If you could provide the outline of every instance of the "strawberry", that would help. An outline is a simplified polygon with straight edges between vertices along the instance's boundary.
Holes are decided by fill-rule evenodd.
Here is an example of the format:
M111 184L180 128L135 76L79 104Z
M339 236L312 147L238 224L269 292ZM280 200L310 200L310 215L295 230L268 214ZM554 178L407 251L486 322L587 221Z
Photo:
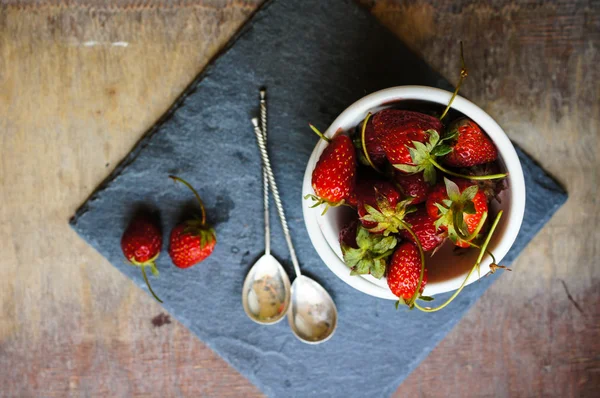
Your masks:
M358 248L358 245L356 241L358 223L357 219L353 220L340 230L339 237L340 245L345 246L352 248Z
M419 207L415 212L407 214L403 220L408 223L419 240L424 251L428 251L433 250L443 242L443 238L434 224L437 219L431 217L426 210L425 207ZM402 238L415 242L412 236L407 230L403 230L400 234Z
M310 198L316 202L312 207L318 206L322 204L326 204L325 212L329 206L337 206L344 204L354 189L356 174L357 162L354 147L350 138L344 134L339 134L331 140L325 137L319 132L322 138L330 142L321 155L312 174L312 185L315 195L306 195L305 199ZM319 130L314 129L316 133Z
M401 196L392 183L386 181L368 180L359 182L356 192L358 212L362 225L372 233L388 235L392 233L396 233L404 228L402 222L404 215L413 209L409 205L412 199L401 201Z
M151 287L145 271L145 267L149 267L153 275L157 276L159 273L156 267L155 262L160 253L162 244L162 234L160 228L156 219L146 214L137 215L130 223L123 234L121 241L121 247L124 255L131 264L141 268L142 274L150 292L158 302L162 302L154 292Z
M362 217L368 214L367 210L365 208L366 205L371 206L380 211L377 204L378 200L383 199L387 201L387 207L395 208L401 198L400 194L392 184L386 181L368 180L362 180L357 185L356 192L357 206L359 217ZM368 229L376 227L378 223L361 220L364 227Z
M390 109L386 109L375 114L373 118L374 130L379 139L381 146L385 153L388 160L394 165L413 165L413 161L410 153L408 149L414 147L413 141L422 143L428 140L430 130L441 131L442 125L440 121L433 117L422 113L410 111Z
M171 231L170 240L169 254L175 266L182 268L188 268L206 259L213 251L216 244L216 237L214 229L206 224L206 213L202 202L197 192L191 185L181 178L173 176L169 177L186 185L194 194L199 203L201 210L201 217L196 217L185 221L179 224Z
M457 179L455 182L444 177L444 185L440 184L434 188L426 203L427 213L436 220L435 224L437 228L448 231L448 236L457 246L467 248L471 246L470 242L474 240L483 227L488 213L488 205L486 196L483 191L479 189L478 185L471 183L467 180Z
M370 274L379 280L385 274L387 258L393 253L393 250L397 243L396 237L392 236L385 236L381 234L373 234L361 226L356 223L354 225L355 229L354 242L349 242L351 240L352 224L340 234L340 241L345 264L351 269L351 275ZM354 246L350 245L354 243Z
M381 168L384 166L386 159L386 155L384 150L379 139L378 131L375 130L373 122L373 118L368 115L366 119L367 123L364 127L364 145L370 161L371 161L376 168ZM362 129L363 124L359 125Z
M397 171L394 174L394 180L400 188L402 192L405 196L413 198L411 204L417 204L425 202L430 189L429 184L425 181L423 173L407 174Z
M422 266L421 259L417 246L411 242L404 242L398 246L393 254L388 267L387 278L388 285L393 294L399 298L399 301L408 304L410 307L414 301L415 294L418 286ZM422 281L417 297L422 293L427 283L427 271L425 268Z
M497 149L495 145L491 140L480 128L476 123L466 118L461 118L452 124L450 136L455 136L450 144L452 151L447 154L444 158L444 163L453 167L469 167L495 161L498 157Z

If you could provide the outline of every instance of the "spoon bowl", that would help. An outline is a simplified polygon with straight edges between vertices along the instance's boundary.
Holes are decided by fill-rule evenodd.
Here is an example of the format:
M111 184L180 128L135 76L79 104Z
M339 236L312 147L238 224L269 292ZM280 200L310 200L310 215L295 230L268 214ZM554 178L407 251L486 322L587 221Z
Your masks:
M243 307L248 317L255 322L261 324L273 324L279 322L286 314L288 310L290 302L290 281L288 276L279 261L270 254L264 254L252 267L245 279L242 291L242 301Z
M337 309L331 297L323 287L315 281L303 275L299 275L294 281L291 288L291 304L288 315L289 324L295 336L305 343L316 344L326 341L332 337L337 325Z

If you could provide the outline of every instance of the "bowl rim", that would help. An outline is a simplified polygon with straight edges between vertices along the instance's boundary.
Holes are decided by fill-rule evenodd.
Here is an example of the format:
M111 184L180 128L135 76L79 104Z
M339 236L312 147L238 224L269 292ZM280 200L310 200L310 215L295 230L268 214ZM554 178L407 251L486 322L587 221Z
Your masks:
M462 96L456 95L451 108L460 112L474 121L485 131L495 144L508 172L510 206L505 212L503 226L496 232L501 236L494 248L494 253L498 262L502 260L514 243L522 224L525 207L525 183L521 164L514 146L504 131L493 118L482 109ZM359 99L339 114L323 134L329 138L340 128L348 129L354 126L345 126L349 121L357 118L357 114L366 116L367 112L378 108L383 109L388 103L391 107L395 102L403 100L421 100L446 105L453 93L442 89L426 86L409 85L392 87L377 91ZM317 222L322 210L318 208L310 208L306 201L302 200L303 215L310 239L317 252L325 264L335 275L354 288L372 296L394 300L398 299L389 290L377 285L366 278L350 276L347 267L327 242ZM319 140L310 156L304 175L302 190L302 197L312 192L311 181L312 171L321 153L327 145L323 140ZM457 290L464 279L466 273L447 280L428 284L425 288L423 295L433 295ZM472 283L488 273L491 257L487 254L482 261L480 274L473 273L466 284Z

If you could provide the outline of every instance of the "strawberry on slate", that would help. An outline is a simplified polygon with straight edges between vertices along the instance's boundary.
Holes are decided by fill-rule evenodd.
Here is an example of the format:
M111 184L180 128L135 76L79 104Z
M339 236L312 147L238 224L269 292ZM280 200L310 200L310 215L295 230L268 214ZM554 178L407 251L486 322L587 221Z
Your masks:
M456 246L467 248L471 246L469 242L473 241L481 231L487 218L488 210L487 198L477 185L466 180L458 179L454 181L444 178L444 184L440 184L434 188L426 203L427 213L435 220L435 226L448 232L448 236Z
M418 286L422 266L421 259L418 249L414 243L410 242L404 242L398 246L392 256L388 267L387 278L388 286L394 295L398 297L400 302L411 306ZM427 283L427 271L425 268L421 285L416 297L418 298L423 291Z
M351 275L370 274L379 280L385 274L387 258L393 253L393 250L397 243L396 237L392 236L386 236L379 234L371 234L364 227L358 226L355 237L356 245L354 247L347 244L349 237L346 235L349 231L343 236L341 234L341 246L345 264L351 269Z
M201 211L201 216L189 219L179 224L171 231L169 253L174 265L180 268L188 268L204 260L212 253L216 244L216 237L214 229L206 224L206 214L203 203L195 189L187 182L179 177L168 176L174 180L182 183L188 187L193 193L199 203Z
M162 302L152 289L146 274L145 267L149 267L153 275L158 276L159 273L156 267L155 262L160 253L162 244L162 234L160 228L156 219L146 214L141 214L134 218L130 223L124 233L121 240L121 247L124 255L131 264L141 268L142 274L150 292L158 302Z
M354 147L350 138L344 134L339 134L331 140L325 137L312 126L311 127L324 139L330 142L321 155L312 174L312 185L315 195L306 195L305 199L310 198L315 201L313 208L322 204L326 204L325 212L329 206L337 206L344 204L353 191L355 185L357 161Z
M497 148L491 140L480 128L476 123L466 118L461 118L452 124L449 130L451 136L455 137L448 145L453 149L444 158L444 163L450 166L457 167L469 167L495 161L498 156Z
M423 173L421 172L413 174L405 174L397 170L394 174L394 180L400 188L402 192L405 196L413 198L411 204L417 204L425 202L431 186L425 181Z
M440 230L434 225L436 218L432 218L428 213L425 208L420 206L415 212L407 214L404 219L411 227L412 230L416 235L424 251L434 250L436 248L444 241ZM401 233L401 238L415 242L412 236L408 231L404 230Z
M422 113L411 111L390 109L386 109L377 113L373 117L373 122L375 133L378 137L388 160L393 165L414 165L408 148L414 147L414 142L426 142L429 136L428 130L441 131L442 125L440 121L434 117Z
M362 225L372 233L381 233L387 236L392 233L397 233L404 228L402 222L406 213L414 209L409 205L412 199L402 200L400 194L392 183L386 181L368 180L359 182L356 192L358 213Z

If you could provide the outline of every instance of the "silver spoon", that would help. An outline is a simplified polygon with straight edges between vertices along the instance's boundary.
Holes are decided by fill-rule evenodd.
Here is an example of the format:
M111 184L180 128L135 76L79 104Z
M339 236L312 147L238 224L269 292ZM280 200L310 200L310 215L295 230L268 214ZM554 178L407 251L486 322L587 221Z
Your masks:
M312 279L302 275L291 238L284 211L270 163L265 140L260 128L257 118L253 118L252 122L254 126L259 148L263 162L263 166L266 171L269 182L290 254L296 275L291 290L291 306L288 312L288 322L295 336L305 343L316 344L323 342L332 337L337 325L337 309L331 297L323 287Z
M267 173L263 165L262 169L263 178L264 221L265 229L265 254L253 265L245 279L242 292L242 301L244 310L250 319L261 324L273 324L283 319L289 309L290 297L290 280L285 270L276 258L271 255L270 246L269 188L269 182ZM266 106L264 98L264 91L261 91L261 110L262 128L261 135L266 143L267 138L266 121Z

